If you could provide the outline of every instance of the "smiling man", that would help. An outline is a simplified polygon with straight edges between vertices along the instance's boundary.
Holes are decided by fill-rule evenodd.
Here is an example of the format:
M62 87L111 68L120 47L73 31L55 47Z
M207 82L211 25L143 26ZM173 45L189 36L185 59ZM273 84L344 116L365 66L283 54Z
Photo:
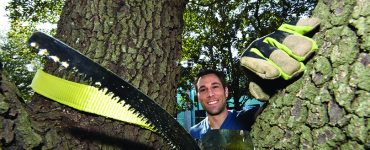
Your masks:
M190 133L194 139L199 140L208 132L211 130L216 129L241 130L245 130L250 131L252 125L257 115L261 109L260 105L254 105L248 109L244 109L240 111L232 110L227 110L226 102L228 95L228 88L226 84L224 74L221 72L214 70L202 70L197 74L196 83L195 81L198 100L207 113L207 117L203 120L197 124L190 128Z
M215 70L201 70L198 74L195 82L198 100L206 111L207 117L197 124L190 128L190 133L195 140L199 141L200 147L204 149L253 149L253 143L249 144L233 144L236 143L243 143L248 136L251 127L255 121L257 115L261 112L263 103L255 105L244 106L243 110L239 111L233 110L227 110L226 101L228 94L228 88L226 84L224 74ZM262 80L272 80L280 78L284 80L290 80L298 77L304 73L305 69L304 62L319 48L314 40L304 35L316 32L320 24L320 19L316 18L306 18L298 21L295 25L283 24L274 32L256 40L251 43L240 56L240 64L250 71L247 75L253 75L253 73ZM264 88L252 80L249 85L249 90L252 96L261 100L268 101L270 92L266 93ZM238 135L241 135L241 142L235 140ZM237 146L238 148L232 147Z

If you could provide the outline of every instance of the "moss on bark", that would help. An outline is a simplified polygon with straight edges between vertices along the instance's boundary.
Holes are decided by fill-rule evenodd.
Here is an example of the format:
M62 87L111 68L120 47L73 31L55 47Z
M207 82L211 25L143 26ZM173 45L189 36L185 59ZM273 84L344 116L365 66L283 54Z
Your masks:
M366 8L370 5L370 1L358 0L354 1L350 0L323 0L319 1L312 15L321 19L322 23L319 31L315 34L313 38L319 44L319 49L313 58L307 62L307 70L301 78L284 89L273 95L265 109L258 117L256 122L252 128L252 137L257 149L370 149L369 125L370 83L370 64L369 49L370 10Z

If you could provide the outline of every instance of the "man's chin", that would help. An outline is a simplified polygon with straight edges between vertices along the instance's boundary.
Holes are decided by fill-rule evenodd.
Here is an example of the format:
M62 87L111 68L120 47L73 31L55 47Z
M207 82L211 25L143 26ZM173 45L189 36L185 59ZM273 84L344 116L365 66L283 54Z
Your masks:
M221 110L209 111L207 111L207 114L210 116L216 116L222 113L223 112L222 108Z

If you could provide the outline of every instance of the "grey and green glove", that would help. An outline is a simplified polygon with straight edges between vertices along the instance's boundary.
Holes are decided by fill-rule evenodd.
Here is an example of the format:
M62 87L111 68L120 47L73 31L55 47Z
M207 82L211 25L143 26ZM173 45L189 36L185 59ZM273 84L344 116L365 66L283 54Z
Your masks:
M317 28L320 24L320 20L316 18L300 19L296 25L282 24L277 31L256 40L242 53L240 60L241 65L253 72L261 78L271 80L281 77L285 80L289 80L301 74L305 70L305 66L302 62L306 60L318 47L315 41L308 37L304 36L306 34ZM249 86L249 89L252 95L258 99L265 100L270 97L264 93L262 89L258 84L251 82Z

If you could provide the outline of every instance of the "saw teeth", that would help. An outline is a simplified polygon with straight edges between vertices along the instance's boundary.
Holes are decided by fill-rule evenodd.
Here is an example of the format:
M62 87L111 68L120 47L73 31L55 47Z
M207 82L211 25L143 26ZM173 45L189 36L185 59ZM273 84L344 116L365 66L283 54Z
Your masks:
M96 87L94 86L95 82L92 82L92 78L90 77L86 76L86 80L88 81L88 85L92 86Z
M122 98L119 98L118 103L122 102L123 106L125 107L127 104Z
M130 107L131 106L124 101L120 99L118 102L119 104L120 102L123 106L124 107L128 110Z
M118 102L119 98L118 96L113 96L112 99L113 100L117 102Z
M61 60L56 56L49 56L50 60L51 59L55 62L59 62Z
M171 142L168 142L167 145L169 145L171 149L174 149L172 150L177 149L175 145ZM169 138L168 139L165 135L164 138L168 141L170 141Z
M38 55L43 56L48 56L49 54L47 49L41 49L38 51Z
M107 94L108 92L108 88L105 87L101 89L104 94Z
M176 149L176 146L175 145L171 143L172 147L172 149Z
M137 113L137 117L142 119L143 121L144 116L143 115L139 113L138 115Z
M31 42L30 45L30 46L35 48L38 49L39 45L35 42Z
M96 82L95 81L94 86L99 87L101 87L102 83L101 85L101 82Z
M86 84L90 84L88 83L89 81L87 76L85 76L87 75L82 73L81 76L83 80Z
M71 71L72 74L77 74L78 72L79 74L78 69L79 68L73 67Z
M146 118L145 123L151 125L149 126L154 127L154 125L152 125L152 123L147 119ZM156 129L158 128L156 127L155 127Z
M88 82L88 78L86 74L81 73L82 79L86 82Z
M68 68L69 67L69 63L68 63L64 61L59 63L61 64L61 66L65 67L63 68Z
M112 100L114 96L114 93L111 92L107 92L109 93L105 95L108 95Z
M138 117L138 114L140 114L136 109L132 108L131 108L134 115L135 113Z

